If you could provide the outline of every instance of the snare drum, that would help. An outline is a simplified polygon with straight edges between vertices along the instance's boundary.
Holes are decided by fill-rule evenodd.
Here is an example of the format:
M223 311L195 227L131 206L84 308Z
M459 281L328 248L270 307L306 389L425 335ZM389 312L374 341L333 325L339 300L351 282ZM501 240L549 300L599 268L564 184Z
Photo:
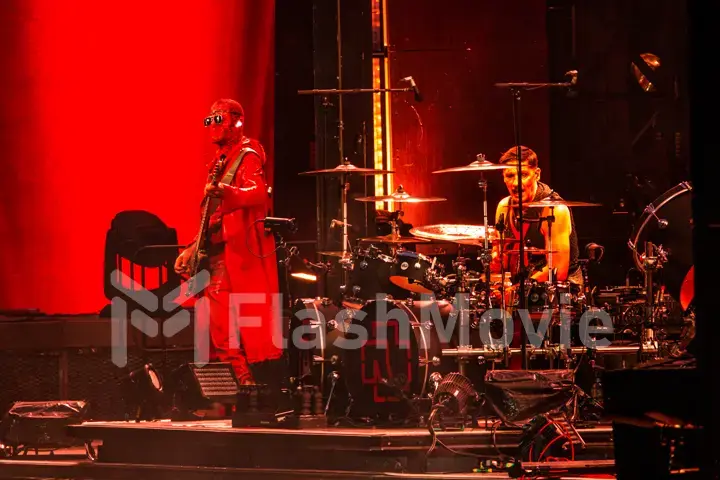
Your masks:
M405 290L416 293L429 295L433 293L431 281L433 277L433 273L435 266L435 260L419 253L411 251L400 251L396 253L395 260L389 280L395 285Z

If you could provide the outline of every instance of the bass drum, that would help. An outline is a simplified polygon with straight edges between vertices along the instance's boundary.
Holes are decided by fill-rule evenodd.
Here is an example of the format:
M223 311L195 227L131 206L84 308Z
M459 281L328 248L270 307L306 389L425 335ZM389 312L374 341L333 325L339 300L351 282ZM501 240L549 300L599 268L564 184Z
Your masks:
M443 375L457 369L453 358L442 357L442 348L449 348L452 332L445 329L453 310L452 304L444 301L425 301L405 302L390 300L374 300L366 303L354 317L349 329L344 335L347 345L341 349L344 384L352 401L349 416L357 418L389 419L406 417L411 411L410 399L427 396L433 392L434 371ZM443 328L435 328L442 323Z
M635 264L641 272L645 272L642 256L645 252L645 242L650 242L667 252L667 261L662 267L653 273L658 282L665 286L668 294L681 303L683 310L688 309L694 293L688 290L692 285L693 266L691 184L685 181L669 190L648 205L640 218L628 244L632 251Z

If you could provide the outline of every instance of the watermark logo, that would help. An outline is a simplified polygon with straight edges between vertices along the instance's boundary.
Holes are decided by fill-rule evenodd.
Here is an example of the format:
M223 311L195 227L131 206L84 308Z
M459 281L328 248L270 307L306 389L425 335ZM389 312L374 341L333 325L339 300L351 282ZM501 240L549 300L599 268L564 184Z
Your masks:
M126 367L128 360L128 319L131 326L151 338L158 337L162 327L162 335L169 339L192 324L190 311L180 307L186 302L177 303L177 300L182 298L182 285L160 298L144 287L132 288L139 284L118 269L111 273L111 284L119 291L123 292L134 304L119 296L113 297L111 301L111 325L112 345L111 360L117 367ZM194 306L195 314L194 351L195 363L204 364L209 363L209 336L206 330L209 322L201 320L209 316L208 299L204 296L196 301ZM210 279L210 273L206 270L202 270L186 285L193 285L186 299L192 298L206 288ZM163 318L161 324L146 312ZM136 308L128 309L137 305L146 311Z

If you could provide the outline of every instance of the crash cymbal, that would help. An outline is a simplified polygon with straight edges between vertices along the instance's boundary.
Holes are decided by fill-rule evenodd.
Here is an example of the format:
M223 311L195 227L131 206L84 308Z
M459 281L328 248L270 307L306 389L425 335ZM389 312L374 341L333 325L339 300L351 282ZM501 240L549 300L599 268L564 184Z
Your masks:
M429 240L421 238L413 237L406 237L391 235L364 238L360 239L361 242L372 243L397 244L429 243Z
M484 226L476 225L442 224L432 225L416 227L409 231L414 236L430 240L443 241L475 245L479 245L484 242L485 234L485 230ZM489 230L491 236L493 235L494 229L490 225Z
M316 254L323 256L340 257L341 259L344 255L344 251L320 251ZM349 256L352 252L348 251L347 253Z
M559 206L574 207L593 207L602 206L602 204L576 201L558 200L542 200L534 202L530 202L524 205L525 207L532 208L536 208L555 207Z
M395 171L364 168L357 167L349 162L346 162L336 167L329 169L325 169L303 172L299 173L299 175L326 175L330 176L339 175L360 175L362 176L384 174L391 174Z
M477 171L481 172L486 171L491 171L508 169L514 167L511 165L497 164L487 161L484 154L477 154L477 160L468 165L435 171L432 173L468 172Z
M407 193L404 189L402 185L400 185L395 192L389 195L379 196L375 196L356 198L355 200L363 202L378 202L391 201L401 203L418 203L435 202L446 201L446 198L436 197L415 197Z

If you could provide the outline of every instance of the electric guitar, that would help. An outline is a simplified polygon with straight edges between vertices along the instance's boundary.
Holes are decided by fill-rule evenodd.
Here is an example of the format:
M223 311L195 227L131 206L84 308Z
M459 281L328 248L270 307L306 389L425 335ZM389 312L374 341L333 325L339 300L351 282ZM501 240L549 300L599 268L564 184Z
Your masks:
M207 253L205 249L207 242L207 235L211 197L206 196L204 200L199 231L195 241L193 255L190 261L188 288L186 292L186 296L192 296L194 288L195 278L199 271L206 267L205 262L207 258ZM211 177L210 182L213 186L217 186L225 164L225 155L222 155L214 167Z

